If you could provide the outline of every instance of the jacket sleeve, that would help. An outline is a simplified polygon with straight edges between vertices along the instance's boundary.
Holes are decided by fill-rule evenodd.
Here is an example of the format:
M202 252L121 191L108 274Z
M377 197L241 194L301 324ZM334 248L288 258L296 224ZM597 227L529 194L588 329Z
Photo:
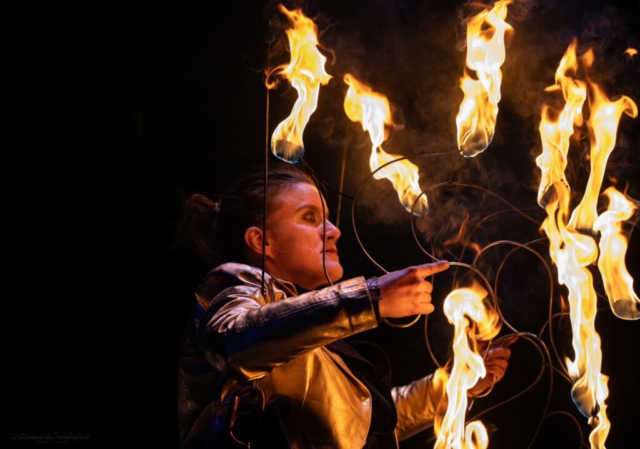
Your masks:
M204 355L214 367L240 380L254 380L263 377L272 369L318 347L377 326L377 322L365 280L361 277L345 281L323 289L309 292L296 296L286 297L280 290L280 295L270 292L268 301L262 294L259 280L245 274L237 277L243 281L238 285L224 288L208 302L199 301L207 305L198 323L199 342Z
M405 386L395 387L392 390L392 396L396 406L398 419L396 427L396 434L400 442L434 425L439 406L445 394L446 382L445 378L440 376L436 373L432 374L417 380Z

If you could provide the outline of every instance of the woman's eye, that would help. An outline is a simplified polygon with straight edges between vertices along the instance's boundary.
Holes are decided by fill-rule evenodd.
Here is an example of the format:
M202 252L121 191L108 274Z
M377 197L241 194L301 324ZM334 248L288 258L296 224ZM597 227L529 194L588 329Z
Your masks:
M309 213L304 216L304 219L309 222L314 223L316 222L315 214L313 213Z

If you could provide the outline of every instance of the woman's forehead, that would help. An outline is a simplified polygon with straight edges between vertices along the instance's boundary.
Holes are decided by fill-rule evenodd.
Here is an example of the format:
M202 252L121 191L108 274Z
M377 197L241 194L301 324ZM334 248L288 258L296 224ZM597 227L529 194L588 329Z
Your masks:
M306 208L313 208L321 210L324 206L325 211L328 213L327 205L325 200L314 185L307 183L298 183L286 187L280 190L275 196L272 201L274 207L271 211L275 212L279 209L286 208L288 212L294 212Z

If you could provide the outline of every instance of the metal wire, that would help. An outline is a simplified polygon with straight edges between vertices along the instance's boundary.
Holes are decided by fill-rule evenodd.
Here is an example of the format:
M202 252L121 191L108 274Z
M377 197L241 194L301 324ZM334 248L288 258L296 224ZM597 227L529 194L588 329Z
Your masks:
M451 253L453 260L449 265L458 268L470 270L484 285L502 324L511 332L486 346L487 351L505 339L515 336L520 340L527 342L537 351L540 358L540 370L531 383L501 402L486 409L469 418L467 422L477 419L531 392L541 381L546 371L548 375L548 384L544 406L528 448L532 448L546 421L553 416L568 416L577 427L582 447L590 447L585 443L581 425L575 418L565 411L549 411L554 388L554 374L559 375L562 380L572 386L573 380L569 375L559 353L553 332L553 321L568 314L564 312L554 312L555 283L550 262L531 246L548 242L546 237L540 238L524 243L508 240L497 240L486 245L477 252L471 264L461 262L475 232L488 221L512 212L540 228L540 223L524 212L535 208L518 208L489 190L477 185L448 181L429 186L426 191L443 187L470 188L478 190L498 200L507 208L483 217L466 236L460 255L457 257ZM531 253L541 262L547 274L549 285L549 300L548 317L537 335L533 333L520 331L508 321L501 309L498 294L501 274L509 258L522 249ZM351 217L354 234L362 252L374 266L384 273L390 272L368 252L359 235L356 223L356 207L360 193L376 172L390 165L410 157L402 157L386 163L371 173L360 185L353 196L334 189L339 195L352 200ZM513 247L499 262L492 285L476 264L489 250L505 245ZM411 209L411 229L416 246L431 260L438 260L432 249L428 251L421 242L416 231L414 210L425 190L414 200ZM428 315L424 321L424 333L427 350L435 365L439 367L444 366L436 358L432 349L428 333ZM395 323L383 318L384 323L393 328L407 328L418 322L422 315L417 315L411 322L403 324ZM302 161L316 183L322 183L329 187L307 164ZM549 344L554 355L553 360L549 349L541 337L548 329L549 333ZM441 156L450 152L427 153L414 156ZM485 396L494 388L491 387L481 395ZM323 203L323 219L325 218L324 201ZM339 187L343 188L343 176ZM631 227L636 227L638 222L634 222ZM602 299L606 296L597 293ZM605 307L597 311L609 309ZM325 266L325 275L328 277Z

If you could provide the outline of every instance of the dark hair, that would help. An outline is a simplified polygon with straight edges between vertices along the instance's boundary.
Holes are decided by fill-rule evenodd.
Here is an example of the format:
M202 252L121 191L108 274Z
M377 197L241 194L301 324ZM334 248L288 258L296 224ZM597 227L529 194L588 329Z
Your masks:
M244 231L252 226L263 227L265 173L264 168L257 167L252 169L240 178L224 193L211 198L199 193L192 194L184 200L183 227L199 255L206 261L214 265L230 261L247 263L248 249L244 240ZM267 172L267 201L271 200L283 189L301 183L315 184L314 179L297 165L276 162L269 165ZM271 209L267 206L267 216Z

